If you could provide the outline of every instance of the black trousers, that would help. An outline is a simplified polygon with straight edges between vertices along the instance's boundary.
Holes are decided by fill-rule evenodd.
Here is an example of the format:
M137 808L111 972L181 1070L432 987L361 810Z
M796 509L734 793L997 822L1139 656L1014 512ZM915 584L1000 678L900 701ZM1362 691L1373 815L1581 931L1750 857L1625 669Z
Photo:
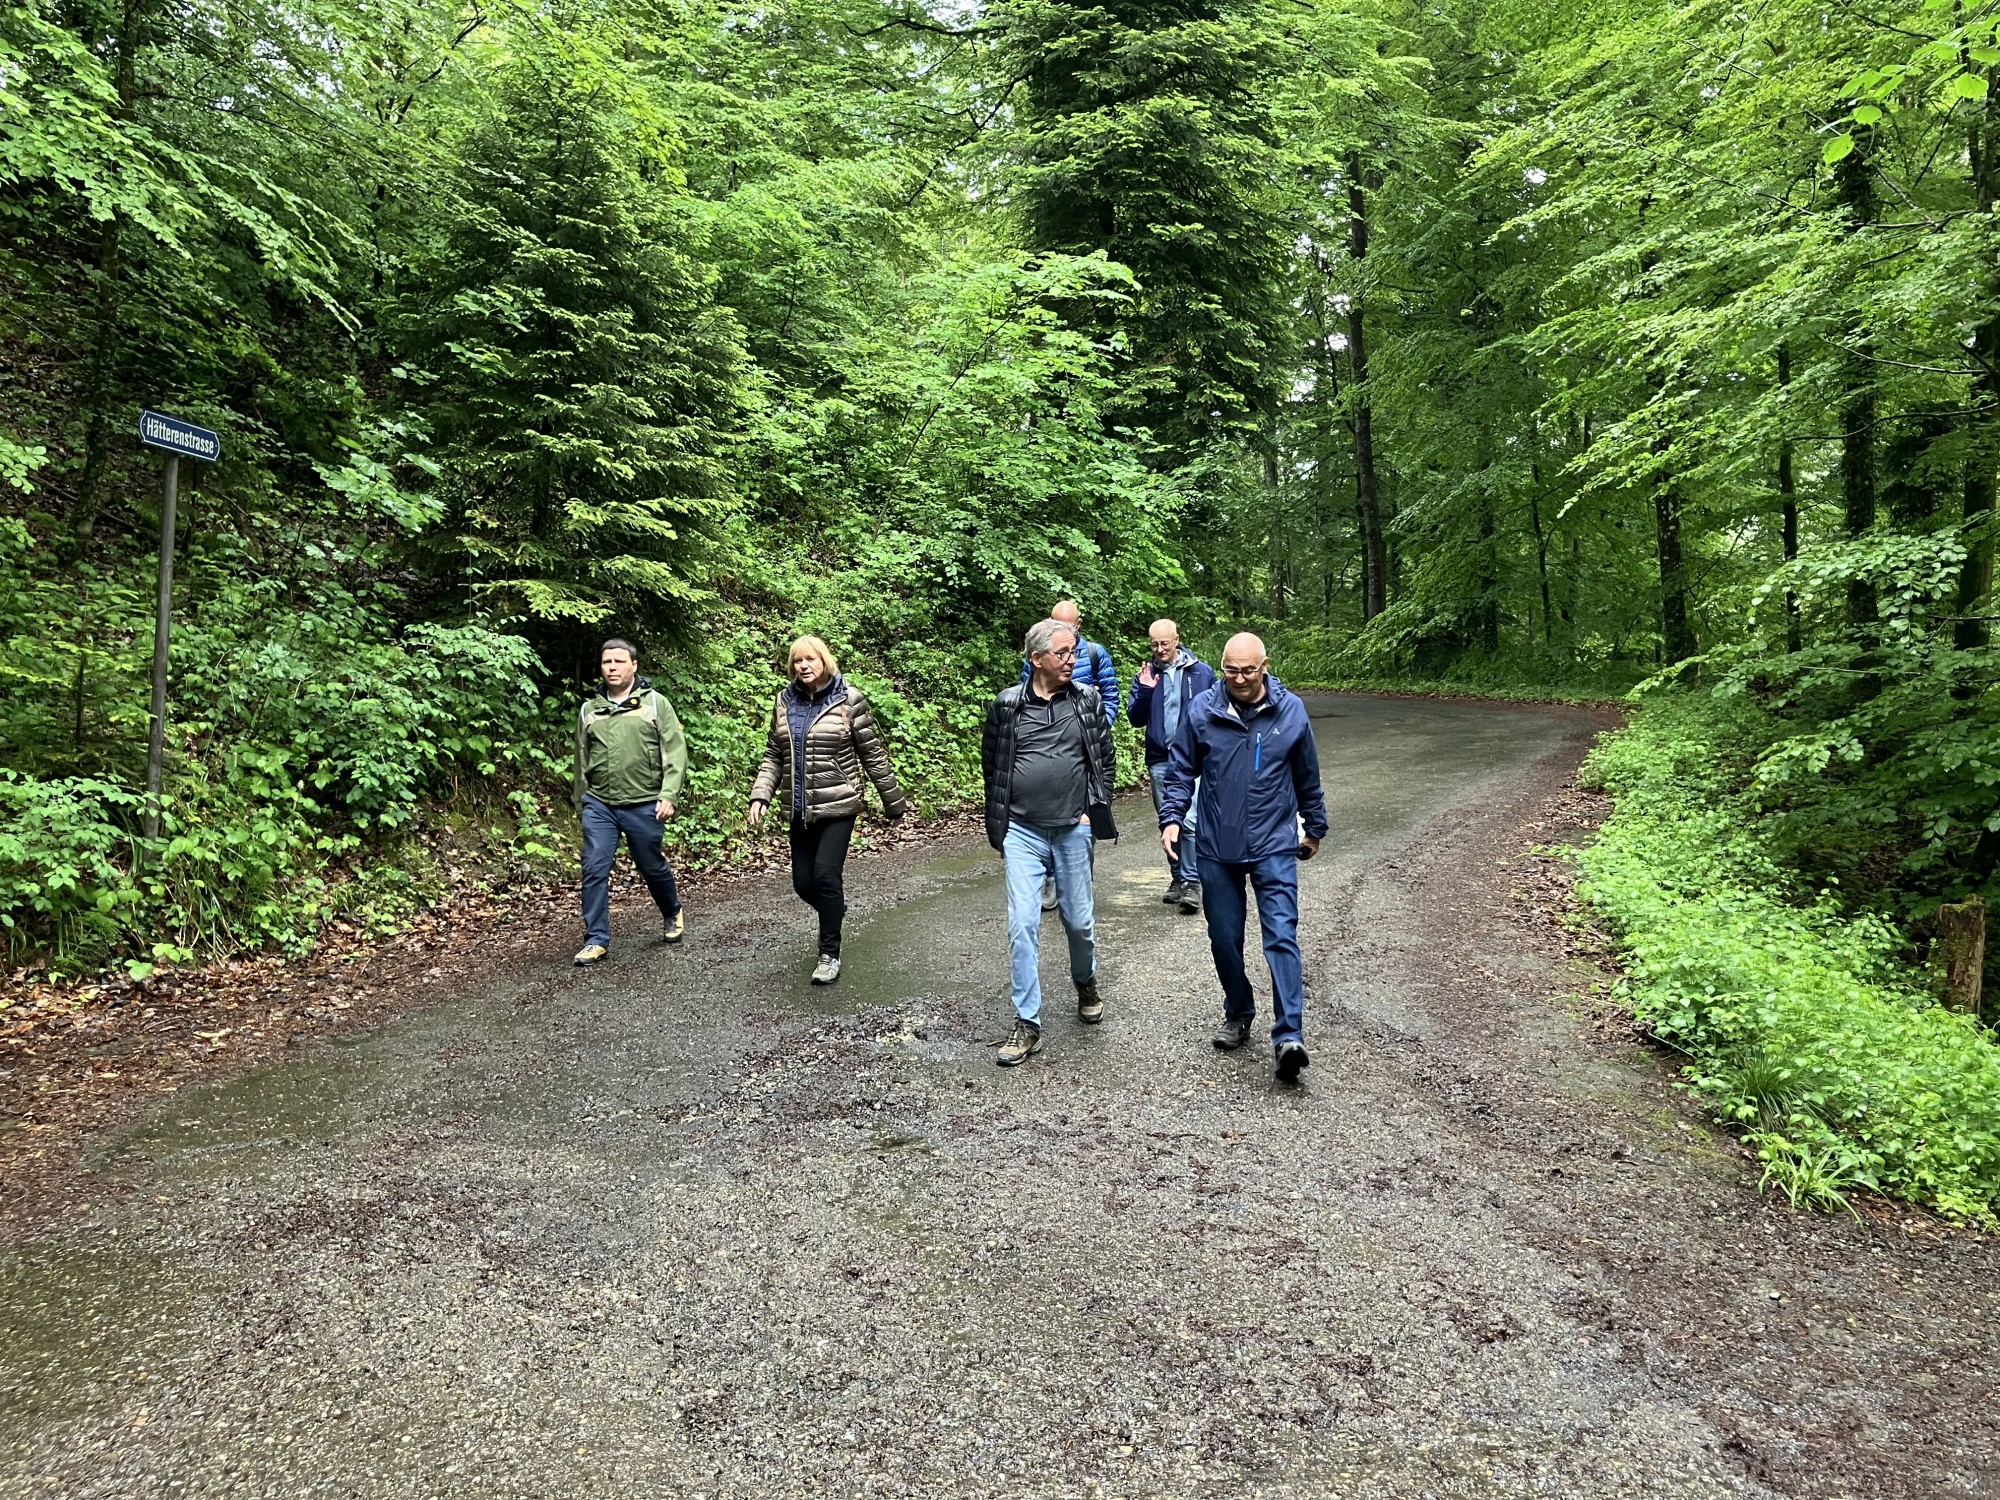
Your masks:
M794 889L799 897L819 914L819 952L836 957L840 955L842 926L846 909L843 880L844 866L856 820L850 817L807 823L795 820L789 825Z

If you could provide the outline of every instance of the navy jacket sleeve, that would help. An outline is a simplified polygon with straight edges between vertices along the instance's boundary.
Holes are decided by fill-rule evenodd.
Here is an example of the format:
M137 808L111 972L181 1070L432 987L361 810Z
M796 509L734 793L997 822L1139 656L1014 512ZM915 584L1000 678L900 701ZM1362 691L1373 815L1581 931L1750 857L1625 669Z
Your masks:
M1165 784L1160 801L1160 824L1162 828L1183 822L1192 803L1196 781L1200 773L1201 744L1195 732L1194 716L1190 713L1184 715L1169 752Z
M1291 761L1291 770L1296 798L1304 821L1304 831L1307 836L1318 839L1326 835L1329 825L1325 806L1316 744L1308 715L1303 732L1296 742Z
M1153 700L1159 680L1157 674L1152 684L1145 683L1139 675L1134 678L1126 717L1132 725L1144 729L1148 727Z

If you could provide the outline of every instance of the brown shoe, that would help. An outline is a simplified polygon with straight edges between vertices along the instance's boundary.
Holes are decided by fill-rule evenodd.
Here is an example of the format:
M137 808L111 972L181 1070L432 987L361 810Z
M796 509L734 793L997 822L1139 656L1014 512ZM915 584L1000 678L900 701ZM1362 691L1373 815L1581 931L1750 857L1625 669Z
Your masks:
M1039 1027L1027 1022L1017 1020L1011 1033L998 1052L996 1060L999 1066L1010 1067L1018 1065L1041 1049L1041 1032Z
M1093 1025L1101 1023L1104 1009L1096 978L1076 984L1079 1020L1085 1024Z

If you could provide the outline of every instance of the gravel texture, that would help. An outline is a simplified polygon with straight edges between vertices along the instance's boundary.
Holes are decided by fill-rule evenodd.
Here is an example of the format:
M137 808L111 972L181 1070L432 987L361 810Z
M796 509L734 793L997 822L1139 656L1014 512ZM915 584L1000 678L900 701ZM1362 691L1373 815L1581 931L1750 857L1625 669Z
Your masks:
M25 1496L741 1496L1938 1497L2000 1495L1996 1246L1916 1217L1801 1218L1758 1196L1741 1150L1685 1107L1661 1058L1594 1022L1591 975L1509 900L1572 803L1557 797L1599 721L1583 712L1347 697L1315 701L1335 833L1303 874L1313 1064L1295 1091L1272 1082L1268 1042L1225 1057L1206 1043L1220 1012L1202 924L1159 903L1166 873L1138 804L1098 867L1107 1024L1075 1024L1051 924L1048 1048L1017 1071L991 1064L1009 1018L998 859L975 841L857 861L846 974L829 992L809 988L813 923L778 875L716 891L678 950L652 945L646 911L626 904L612 961L577 973L561 952L495 955L486 978L360 1038L180 1096L95 1149L88 1209L0 1248L0 1494Z

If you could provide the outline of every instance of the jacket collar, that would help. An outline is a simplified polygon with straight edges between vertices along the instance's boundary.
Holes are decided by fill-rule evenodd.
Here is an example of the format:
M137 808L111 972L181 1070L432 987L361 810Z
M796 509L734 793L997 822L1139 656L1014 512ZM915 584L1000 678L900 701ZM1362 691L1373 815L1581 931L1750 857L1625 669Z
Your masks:
M1058 689L1052 697L1044 699L1036 694L1032 678L1021 685L1021 702L1053 702L1080 696L1080 686L1073 679Z
M623 699L613 700L601 687L588 701L587 708L594 713L602 714L631 711L639 707L647 693L652 690L653 685L649 677L642 675L636 678L632 688Z
M1227 693L1226 679L1219 678L1210 692L1211 710L1217 717L1239 723L1246 722L1246 714ZM1267 711L1279 711L1292 695L1275 675L1267 674L1265 699L1248 709L1248 717L1255 717Z
M801 694L797 680L788 683L784 691L793 702L805 706L817 705L828 700L837 689L844 688L844 677L837 673L832 676L817 690L809 694Z

